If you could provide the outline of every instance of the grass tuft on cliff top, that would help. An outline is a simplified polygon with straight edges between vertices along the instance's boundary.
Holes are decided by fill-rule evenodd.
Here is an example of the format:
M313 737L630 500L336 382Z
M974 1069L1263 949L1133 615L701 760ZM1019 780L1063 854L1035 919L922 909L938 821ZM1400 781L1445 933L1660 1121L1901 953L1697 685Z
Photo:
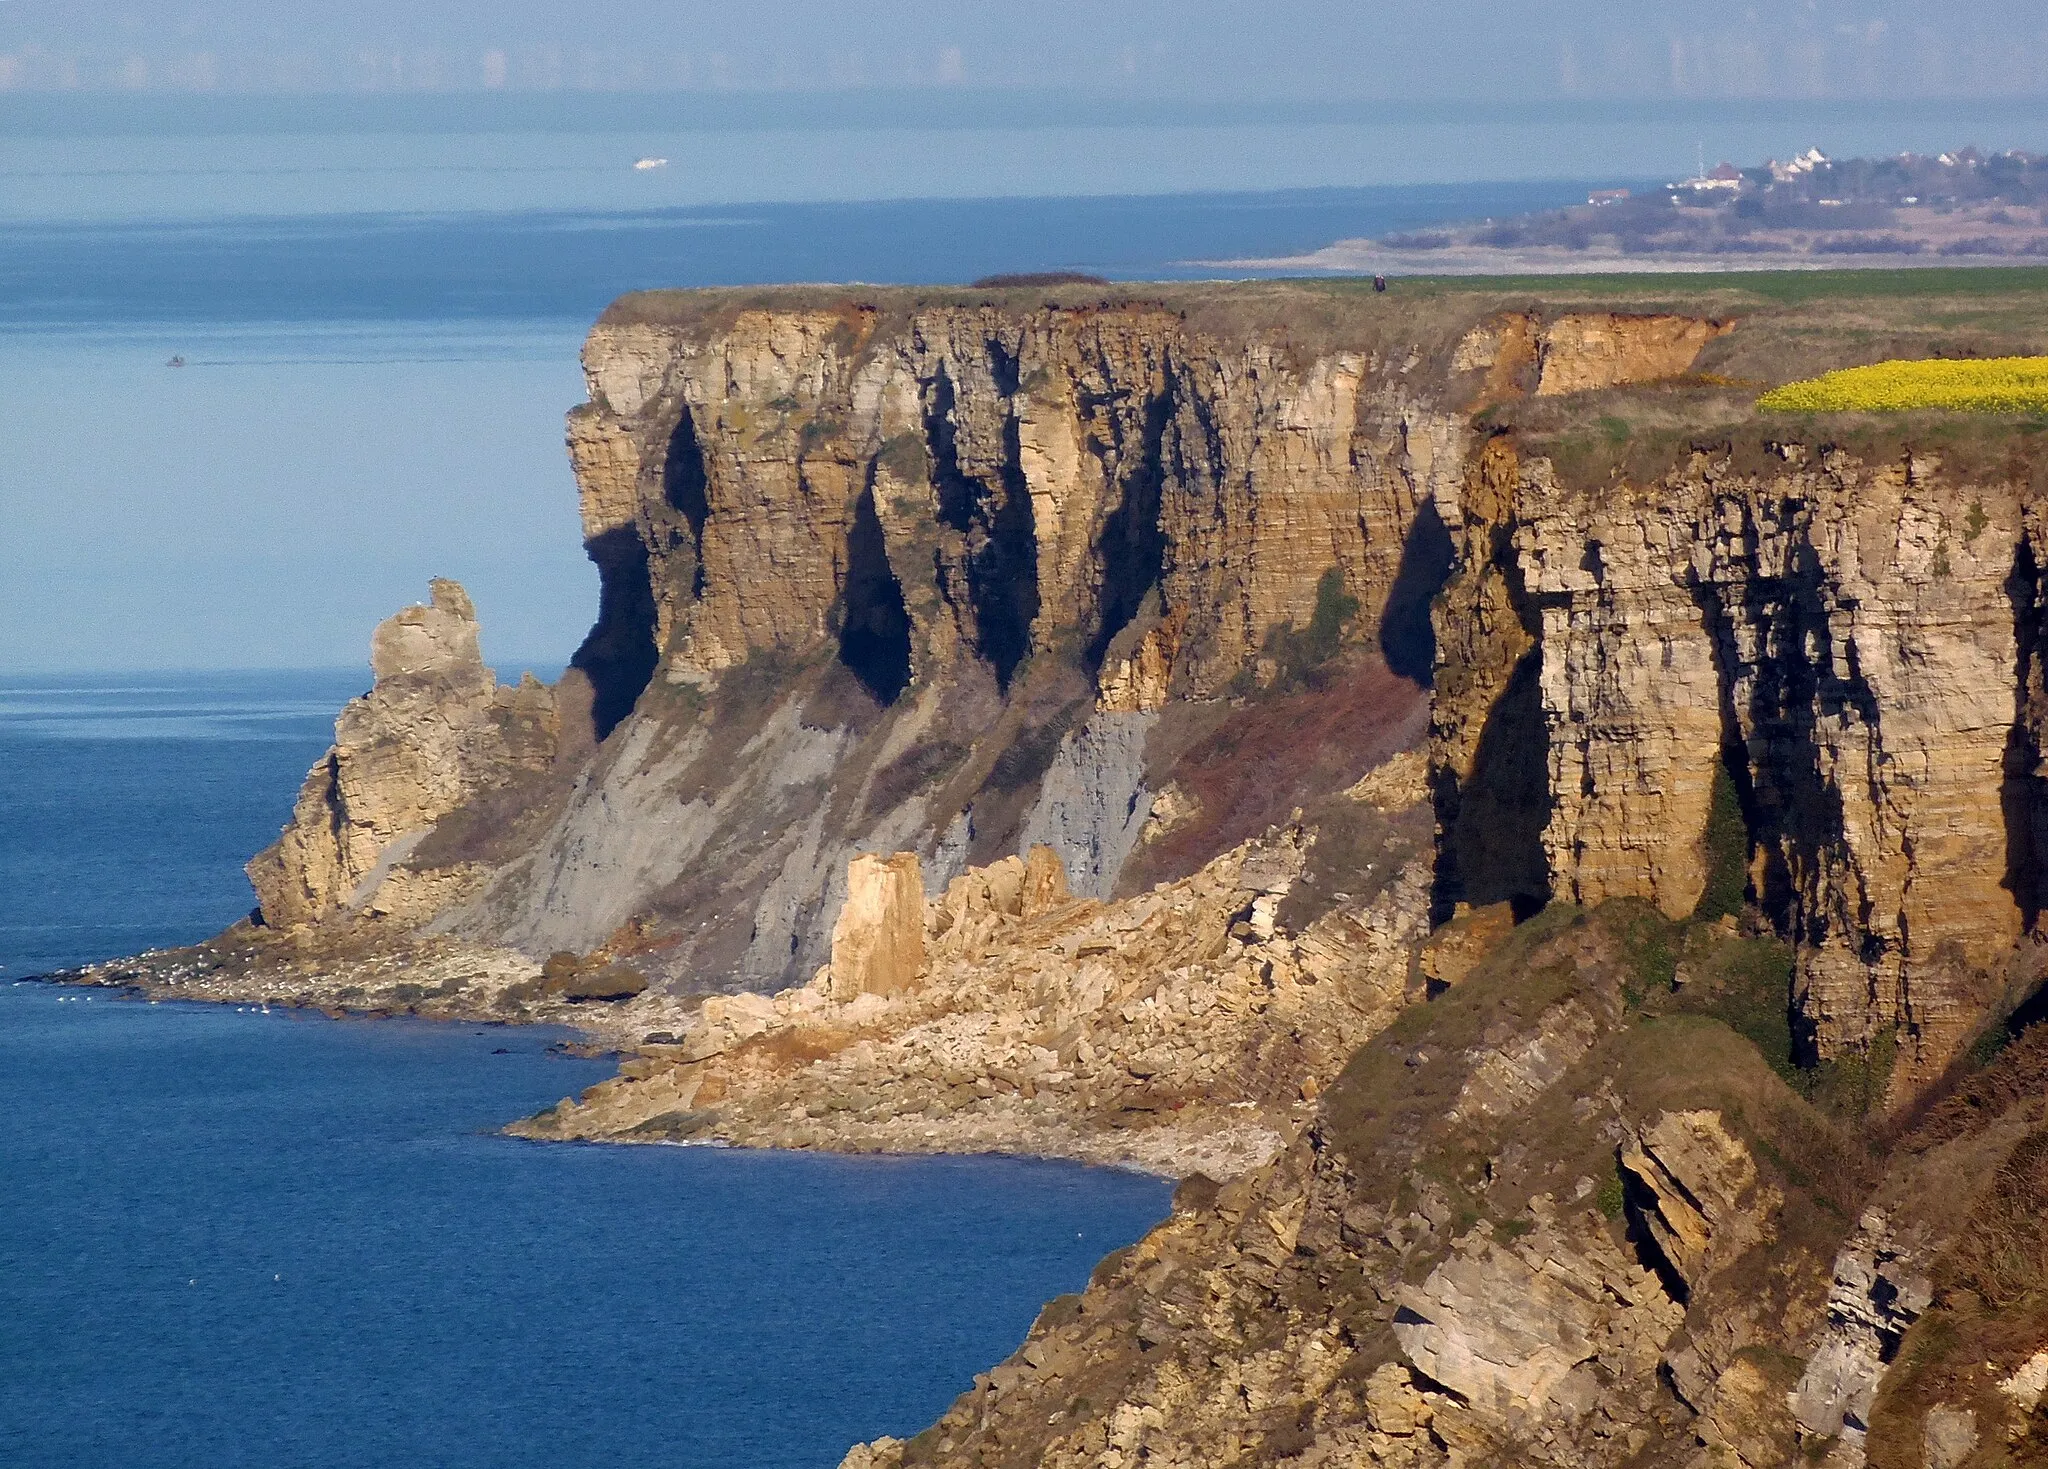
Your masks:
M1756 402L1759 410L1784 412L1897 412L1929 408L1968 412L2021 413L2048 411L2048 357L2004 357L1984 360L1897 360L1828 372L1816 378L1788 383L1762 395Z

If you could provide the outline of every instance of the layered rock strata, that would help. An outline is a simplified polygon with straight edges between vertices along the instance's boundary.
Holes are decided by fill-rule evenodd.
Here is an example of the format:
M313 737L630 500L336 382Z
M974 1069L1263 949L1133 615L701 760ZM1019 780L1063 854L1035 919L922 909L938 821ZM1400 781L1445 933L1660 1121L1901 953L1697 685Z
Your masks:
M1602 478L1567 462L1574 402L1647 412L1632 385L1681 384L1704 350L1737 354L1744 330L1720 315L1459 306L1298 326L1264 301L1227 315L1209 297L1029 300L808 293L631 297L600 321L585 352L591 400L570 417L587 546L604 576L601 613L564 694L495 688L458 589L380 629L377 688L348 710L283 839L251 868L266 926L334 929L361 919L529 953L631 954L665 987L776 989L825 963L853 857L910 851L932 893L967 868L1048 844L1082 896L1185 874L1263 826L1187 778L1188 733L1244 695L1296 688L1340 646L1376 645L1393 674L1429 678L1439 848L1435 908L1641 896L1680 916L1707 892L1717 781L1740 812L1748 898L1798 947L1804 1054L1818 1060L1899 1048L1898 1097L1934 1079L2016 971L2016 943L2032 931L2046 838L2035 492L2025 471L1984 456L1733 437L1633 455ZM1395 729L1350 774L1399 747Z
M1751 843L1751 894L1800 952L1800 1007L1818 1056L1831 1057L1898 1035L1908 1087L1937 1076L2000 988L2033 900L2013 869L2031 864L2033 835L2013 808L2037 776L2012 764L2015 747L2035 748L2032 715L2014 681L2031 673L2031 582L2015 605L2015 566L2033 564L2025 487L2003 477L1951 473L1929 452L1873 463L1844 450L1781 444L1757 462L1739 463L1731 449L1693 451L1657 476L1596 486L1566 484L1548 461L1497 438L1477 457L1462 507L1460 568L1438 613L1448 658L1434 712L1447 879L1468 900L1645 897L1675 917L1693 912L1709 880L1707 834L1715 781L1729 781Z
M1886 1420L1885 1372L1914 1355L1905 1335L1928 1302L1931 1265L1979 1225L1971 1204L2039 1115L2040 1045L1989 1073L1985 1088L1903 1140L1874 1179L1868 1151L1799 1099L1717 1015L1765 950L1719 929L1687 941L1695 976L1680 990L1641 995L1643 942L1663 921L1624 901L1583 916L1556 909L1521 929L1437 1001L1405 1011L1346 1066L1297 1140L1265 1166L1226 1183L1189 1179L1165 1224L1100 1266L1086 1291L1050 1302L1015 1356L986 1373L925 1433L855 1447L845 1469L930 1465L1519 1465L1764 1469L1864 1463L1867 1422ZM2019 1312L1986 1369L1985 1396L2002 1404L2030 1391L2029 1356L2048 1335L2048 1317ZM1917 1410L1887 1441L1958 1443L1961 1414L2000 1425L1996 1448L2038 1442L1990 1405Z
M569 419L587 548L603 576L600 612L556 721L553 767L539 747L465 753L460 763L422 705L409 766L440 773L425 793L410 767L377 793L384 725L352 715L279 847L258 865L262 921L285 930L387 913L427 932L544 955L629 946L664 984L771 989L800 981L824 960L849 860L863 852L914 851L934 892L968 866L1051 845L1078 894L1108 898L1137 856L1148 881L1180 877L1289 810L1187 805L1172 844L1146 854L1147 817L1193 727L1214 727L1223 698L1295 687L1343 645L1379 648L1389 718L1385 737L1363 731L1347 780L1402 743L1432 666L1426 606L1449 561L1441 509L1455 513L1473 403L1681 373L1723 324L1669 313L1476 314L1461 307L1394 319L1358 304L1304 334L1296 292L1231 306L1202 295L1063 299L707 293L629 297L598 323L584 354L591 399ZM396 688L376 707L409 719ZM451 694L451 729L474 724Z

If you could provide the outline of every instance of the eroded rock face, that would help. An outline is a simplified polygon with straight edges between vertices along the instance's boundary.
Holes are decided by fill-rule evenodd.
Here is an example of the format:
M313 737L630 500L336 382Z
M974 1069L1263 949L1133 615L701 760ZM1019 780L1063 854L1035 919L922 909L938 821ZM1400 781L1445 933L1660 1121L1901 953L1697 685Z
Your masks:
M1179 878L1287 809L1228 831L1238 794L1174 778L1192 709L1306 676L1304 662L1377 641L1388 666L1434 677L1430 784L1442 830L1433 913L1639 896L1680 917L1708 891L1717 781L1739 808L1750 868L1734 878L1798 952L1802 1055L1810 1059L1899 1055L1895 1101L1935 1078L1997 991L2048 890L2048 696L2043 695L2039 508L2020 478L1912 450L1888 457L1793 443L1693 449L1583 483L1518 431L1478 436L1471 407L1542 409L1620 384L1680 378L1730 324L1679 314L1446 307L1299 330L1284 306L1219 315L1161 299L985 301L945 295L793 293L633 298L605 316L585 350L591 399L570 421L587 545L604 574L602 615L577 660L601 744L518 816L520 839L483 860L409 847L449 811L545 755L512 725L561 717L488 691L458 634L419 621L389 628L389 675L355 712L287 838L255 867L265 913L281 924L376 910L533 954L604 949L635 919L667 920L667 943L643 945L657 981L774 989L824 964L849 858L863 851L914 851L934 892L967 868L1049 845L1079 895L1109 898L1128 872Z
M584 351L592 402L572 419L571 438L592 554L647 582L651 642L671 679L703 679L758 652L815 646L872 610L845 601L874 595L900 612L910 671L932 679L958 657L981 660L1005 683L1023 659L1068 641L1100 652L1129 627L1131 635L1103 681L1106 708L1156 708L1168 690L1211 693L1247 665L1273 627L1311 622L1320 578L1333 567L1376 620L1422 505L1457 468L1464 429L1441 404L1443 390L1363 347L1302 361L1253 335L1236 341L1191 329L1176 312L1138 303L1093 309L927 307L904 316L851 301L834 309L744 310L689 326L601 322Z
M1724 1261L1757 1241L1758 1221L1769 1217L1779 1201L1770 1195L1749 1197L1757 1184L1757 1168L1747 1148L1727 1131L1718 1113L1701 1110L1663 1114L1622 1145L1619 1166L1639 1191L1630 1213L1679 1284L1688 1291L1712 1269L1717 1252Z
M442 872L426 881L398 865L440 819L482 790L550 764L557 750L558 724L554 694L529 676L515 687L500 686L481 658L474 607L459 583L437 578L429 604L406 608L377 627L372 643L373 688L345 708L337 722L335 744L310 773L280 841L253 859L247 868L265 925L282 930L341 915L422 918L459 893L468 874Z
M1475 463L1462 509L1463 562L1439 615L1442 648L1435 746L1452 879L1472 901L1645 897L1675 917L1694 911L1708 880L1705 838L1716 775L1728 771L1754 843L1753 891L1799 948L1800 1006L1820 1056L1861 1049L1897 1031L1906 1089L1938 1073L1984 1004L2028 916L2007 858L2030 860L2031 834L2013 823L2008 766L2022 653L2013 599L2014 565L2030 562L2017 487L2000 482L1953 482L1925 455L1882 464L1791 447L1761 470L1698 451L1655 482L1577 489L1498 439Z
M1503 312L1476 325L1459 343L1451 364L1453 371L1483 373L1475 406L1496 404L1526 394L1554 397L1626 384L1677 378L1690 370L1706 344L1733 329L1734 323L1668 313L1566 312L1546 316L1538 311Z
M1846 1449L1846 1463L1861 1463L1871 1412L1884 1373L1908 1327L1928 1305L1933 1293L1925 1272L1926 1243L1900 1238L1882 1209L1868 1209L1836 1259L1828 1301L1828 1321L1791 1398L1791 1408L1802 1432L1816 1442L1841 1441Z
M1663 1345L1683 1318L1684 1311L1626 1251L1598 1232L1562 1232L1546 1217L1533 1232L1508 1244L1467 1237L1419 1286L1404 1290L1392 1330L1408 1362L1426 1378L1452 1391L1473 1413L1509 1432L1552 1416L1588 1413L1603 1393L1590 1364L1600 1361L1608 1372L1653 1373Z
M1615 932L1595 918L1510 943L1429 1007L1427 1026L1400 1022L1367 1045L1323 1095L1315 1121L1266 1167L1223 1184L1190 1179L1166 1224L1100 1268L1086 1293L1049 1306L1016 1356L982 1377L926 1434L863 1446L847 1462L860 1465L1369 1465L1416 1469L1499 1463L1577 1469L1647 1463L1780 1469L1797 1451L1777 1342L1800 1342L1821 1322L1828 1238L1807 1239L1789 1228L1779 1175L1767 1175L1749 1128L1796 1135L1803 1108L1740 1043L1630 1021L1619 987L1627 972ZM1620 1156L1654 1169L1673 1199L1693 1188L1682 1283L1638 1248L1641 1220L1603 1204L1594 1172L1611 1172ZM1445 1098L1511 1093L1501 1106L1454 1115ZM1505 1058L1523 1058L1514 1088L1487 1082ZM1742 1121L1722 1105L1740 1095Z
M1555 396L1629 383L1674 378L1690 370L1705 344L1733 328L1732 323L1671 314L1581 313L1563 313L1542 328L1536 395Z
M1681 371L1720 327L1680 318L1584 313L1490 321L1479 302L1390 317L1355 302L1304 334L1293 291L1237 309L1142 296L978 299L971 293L721 292L628 298L594 328L584 352L590 399L568 422L586 547L602 574L599 620L574 660L580 691L559 778L482 810L489 757L451 761L434 731L382 741L442 775L429 795L378 810L368 789L319 796L262 879L265 909L285 923L344 913L376 863L380 909L444 935L544 955L631 946L659 984L770 989L799 982L824 963L849 860L859 852L913 851L934 891L964 870L1047 845L1076 893L1102 900L1119 891L1200 708L1272 685L1292 686L1374 646L1416 703L1431 669L1427 605L1449 564L1474 391L1545 396ZM1213 790L1172 810L1173 842L1143 857L1145 880L1180 877L1289 810L1257 812ZM499 840L413 844L452 800ZM327 863L321 813L345 808L348 856ZM469 720L458 680L450 685L451 724Z

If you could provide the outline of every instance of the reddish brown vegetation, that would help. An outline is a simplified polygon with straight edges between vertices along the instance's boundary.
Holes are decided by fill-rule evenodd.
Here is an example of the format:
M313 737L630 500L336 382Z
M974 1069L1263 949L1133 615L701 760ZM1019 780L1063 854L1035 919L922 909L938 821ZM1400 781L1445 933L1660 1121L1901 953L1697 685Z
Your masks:
M1171 780L1198 803L1197 818L1134 854L1118 887L1128 893L1187 875L1218 854L1282 821L1327 792L1343 789L1391 755L1418 742L1427 731L1428 691L1391 671L1376 654L1360 652L1323 671L1318 686L1299 693L1253 699L1233 711L1166 770L1153 773L1154 788Z

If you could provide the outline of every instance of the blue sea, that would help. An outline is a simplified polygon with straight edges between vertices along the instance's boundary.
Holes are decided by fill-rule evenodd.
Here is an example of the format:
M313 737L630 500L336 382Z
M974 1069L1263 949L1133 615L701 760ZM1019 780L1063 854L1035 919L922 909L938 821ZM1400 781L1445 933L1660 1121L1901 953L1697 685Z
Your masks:
M1130 1173L1018 1159L854 1159L699 1148L536 1145L494 1136L495 1128L609 1075L610 1063L562 1055L563 1033L138 1000L26 981L36 970L205 936L247 908L239 864L274 834L357 674L329 673L0 678L0 1141L0 1464L12 1469L352 1469L356 1466L826 1466L858 1439L917 1431L1018 1342L1039 1307L1164 1214L1168 1185Z

